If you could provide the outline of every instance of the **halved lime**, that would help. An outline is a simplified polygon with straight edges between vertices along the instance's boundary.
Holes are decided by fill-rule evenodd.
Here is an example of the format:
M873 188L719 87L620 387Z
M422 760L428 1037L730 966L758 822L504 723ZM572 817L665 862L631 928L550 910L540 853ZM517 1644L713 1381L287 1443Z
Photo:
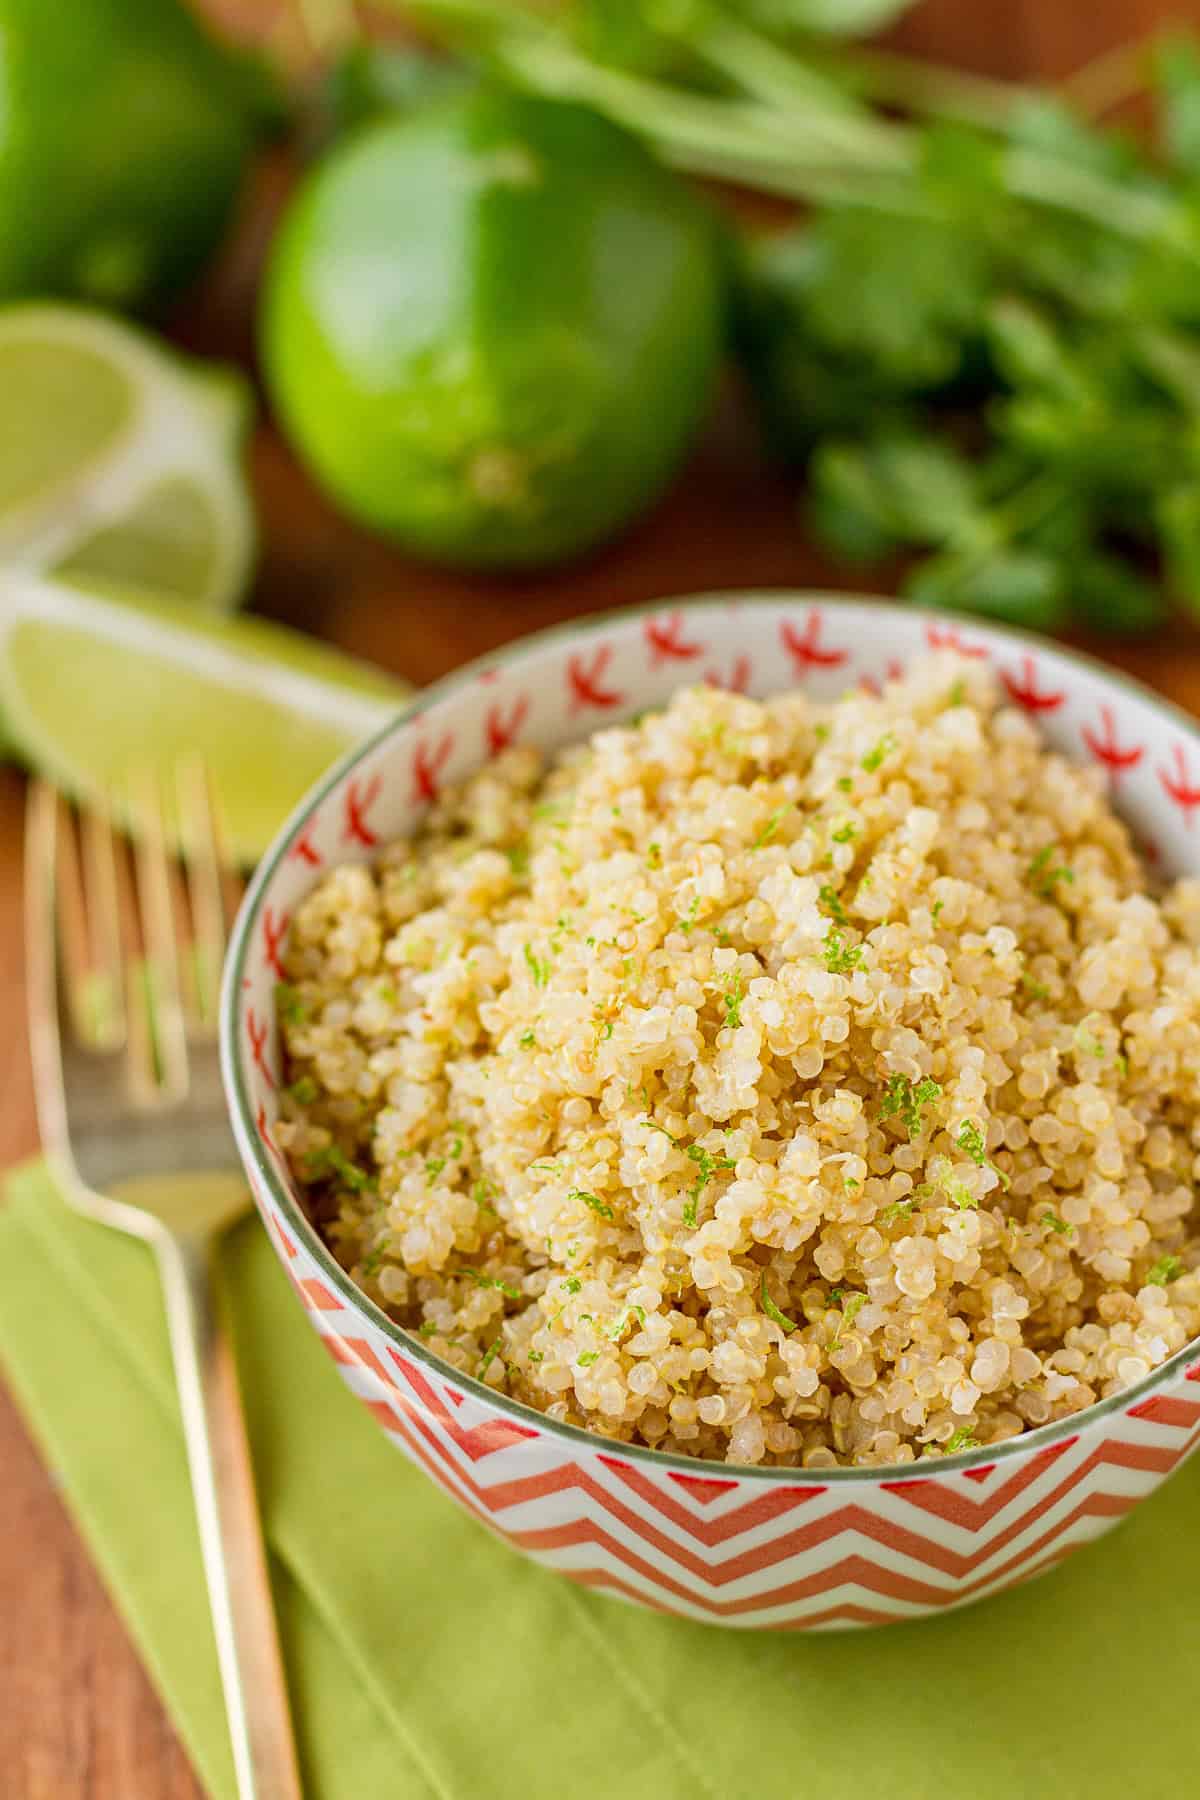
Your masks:
M0 571L0 710L18 753L68 792L95 805L110 807L149 774L169 783L183 760L201 755L208 767L231 851L243 864L257 860L295 803L337 756L392 717L408 691L402 683L282 626L251 618L201 618L184 603L138 595L123 599L84 595L67 585L18 571Z
M0 564L51 574L81 586L138 585L218 612L236 604L246 587L254 555L254 517L240 465L240 449L250 411L249 388L236 372L191 366L143 333L103 314L71 306L37 304L0 308L0 382L5 428L0 438Z

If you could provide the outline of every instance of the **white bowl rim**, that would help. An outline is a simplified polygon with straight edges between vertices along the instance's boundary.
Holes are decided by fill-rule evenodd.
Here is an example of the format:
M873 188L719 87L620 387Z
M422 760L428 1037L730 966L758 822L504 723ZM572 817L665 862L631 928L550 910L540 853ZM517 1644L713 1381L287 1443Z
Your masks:
M1200 746L1200 723L1146 684L1073 647L973 615L918 607L888 596L820 590L755 587L673 596L593 612L522 635L464 664L425 687L388 722L339 758L295 807L259 863L245 893L230 937L219 1005L221 1070L236 1142L244 1164L253 1169L340 1298L425 1369L506 1416L564 1442L574 1452L609 1455L696 1478L819 1486L905 1482L1012 1460L1073 1437L1096 1420L1130 1408L1168 1382L1196 1359L1200 1337L1195 1337L1139 1381L1068 1416L994 1444L907 1463L807 1469L791 1466L760 1466L684 1456L631 1443L559 1421L449 1365L385 1313L344 1271L264 1151L243 1073L240 1022L243 972L264 898L277 869L304 823L351 770L379 747L408 728L438 702L534 649L668 610L689 613L737 605L746 610L785 603L849 611L899 606L918 626L959 627L1001 639L1026 652L1054 653L1153 707Z

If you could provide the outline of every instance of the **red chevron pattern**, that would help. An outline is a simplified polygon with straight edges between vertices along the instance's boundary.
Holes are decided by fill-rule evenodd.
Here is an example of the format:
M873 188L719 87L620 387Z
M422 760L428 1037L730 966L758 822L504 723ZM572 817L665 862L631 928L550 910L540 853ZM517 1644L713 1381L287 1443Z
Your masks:
M825 700L862 681L879 684L927 644L995 660L1016 701L1034 710L1051 743L1082 760L1097 755L1096 720L1121 716L1122 742L1139 748L1120 768L1122 799L1140 836L1154 839L1166 871L1197 868L1190 773L1200 765L1200 741L1149 703L1046 644L1021 649L979 624L964 643L955 627L906 608L849 606L827 598L727 603L698 612L675 603L516 649L487 673L506 676L504 710L475 681L447 694L344 773L301 825L237 928L237 1031L227 1046L251 1110L235 1122L258 1202L292 1286L340 1374L406 1458L497 1537L581 1585L654 1609L732 1626L779 1631L875 1626L957 1606L1042 1574L1112 1527L1200 1444L1200 1350L1158 1372L1122 1405L1079 1415L1061 1437L1034 1434L962 1470L823 1472L684 1469L607 1440L576 1439L430 1362L419 1345L398 1344L373 1309L348 1298L326 1252L282 1208L268 1142L280 1106L273 1085L274 991L281 925L312 884L316 843L339 844L339 855L369 857L375 844L408 831L435 788L466 773L480 745L520 735L522 743L558 744L588 725L664 702L678 683L733 669L731 684L758 692L795 680Z

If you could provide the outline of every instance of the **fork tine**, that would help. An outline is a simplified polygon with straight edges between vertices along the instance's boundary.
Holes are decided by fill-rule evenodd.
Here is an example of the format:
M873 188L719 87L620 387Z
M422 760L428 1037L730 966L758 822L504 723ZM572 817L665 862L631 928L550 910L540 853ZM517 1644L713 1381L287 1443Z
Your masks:
M191 1017L200 1029L210 1033L216 1026L218 990L226 943L226 914L222 883L222 866L211 784L203 758L198 755L181 759L176 768L175 791L178 848L183 865L191 919L190 954L185 958L187 992Z
M171 891L162 798L158 779L147 771L130 783L130 818L137 828L133 855L138 909L141 922L142 956L126 967L131 1040L135 1010L141 1014L148 1035L146 1065L151 1072L155 1090L148 1098L156 1104L185 1095L188 1084L188 1063L183 1007L180 990L177 933Z
M119 951L114 955L115 910L110 890L93 897L88 890L105 886L92 880L98 847L85 819L83 856L70 807L61 795L48 788L45 806L54 814L45 827L52 867L62 987L74 1035L80 1043L96 1050L118 1048L124 1040L124 1020L121 996ZM89 865L85 879L83 862Z
M122 978L121 938L114 841L110 821L100 813L88 808L81 816L84 887L93 960L92 982L95 999L92 1012L98 1026L95 1041L98 1048L115 1049L122 1047L127 1037Z

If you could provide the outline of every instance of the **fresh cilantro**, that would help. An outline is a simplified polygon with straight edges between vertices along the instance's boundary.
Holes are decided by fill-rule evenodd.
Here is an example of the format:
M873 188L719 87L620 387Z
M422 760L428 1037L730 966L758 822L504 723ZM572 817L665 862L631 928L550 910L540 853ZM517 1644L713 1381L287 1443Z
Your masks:
M886 733L861 759L861 768L870 774L877 771L883 762L897 747L896 741L892 733Z
M726 1026L733 1030L741 1026L741 1002L745 996L746 988L745 978L740 970L733 973L726 988L723 1001L726 1018Z
M940 899L935 901L931 910L931 917L933 922L936 923L945 905L945 901Z
M438 1176L442 1173L446 1166L446 1158L427 1158L425 1165L427 1187L432 1187Z
M836 922L844 925L848 923L847 915L840 899L835 890L829 884L824 884L819 887L818 896L819 900Z
M581 1279L575 1276L567 1277L563 1284L566 1292L572 1295L576 1294L581 1290L582 1284Z
M1027 879L1040 898L1051 898L1058 883L1072 884L1075 879L1074 871L1066 865L1051 866L1055 853L1054 846L1046 846L1035 855L1028 868Z
M851 973L862 965L864 958L864 952L861 946L847 946L840 932L832 929L824 940L823 953L827 970L832 973L845 974Z
M949 1199L962 1211L977 1209L979 1202L977 1198L963 1182L951 1181L946 1184L946 1192Z
M529 868L530 856L527 843L523 842L510 848L506 853L512 875L515 879L519 879L526 875Z
M363 1273L369 1277L376 1276L386 1253L386 1246L380 1245L374 1248L364 1260L362 1264Z
M923 1078L914 1086L908 1076L898 1075L888 1081L880 1111L880 1119L898 1116L910 1139L920 1132L922 1125L922 1113L925 1106L940 1098L942 1090L939 1084L930 1077Z
M962 1451L979 1447L977 1438L971 1428L963 1426L956 1429L945 1445L945 1454L950 1455Z
M1035 979L1027 972L1022 972L1021 981L1023 987L1034 999L1043 1000L1049 998L1050 991L1048 987Z
M685 915L676 921L678 929L682 931L685 935L690 934L696 923L696 917L700 904L700 896L696 894L693 898Z
M650 842L647 853L647 864L653 871L662 867L662 854L660 845L656 842Z
M298 1026L306 1022L309 1016L308 1007L301 997L297 988L288 982L278 982L275 987L275 996L277 1011L287 1024Z
M909 1220L918 1202L915 1197L909 1197L903 1200L893 1201L883 1208L878 1216L882 1222L890 1223L900 1219Z
M472 1191L472 1198L475 1205L481 1210L496 1216L496 1210L491 1201L495 1191L491 1184L486 1179L479 1179L474 1185Z
M757 849L765 846L774 838L781 820L789 809L786 804L773 811L754 840L752 848Z
M523 956L535 984L539 988L543 988L547 985L550 971L548 962L538 957L534 951L531 944L527 942L523 948Z
M831 832L831 841L836 844L843 845L852 842L858 834L858 828L853 822L848 820Z
M698 1194L694 1191L689 1194L683 1208L681 1217L683 1226L687 1229L695 1229L698 1222Z
M947 704L951 709L963 705L966 697L965 681L961 678L957 678L947 693Z
M1184 1265L1181 1256L1169 1254L1160 1258L1147 1273L1144 1279L1144 1285L1159 1285L1164 1286L1173 1281L1182 1273Z
M301 1105L307 1105L312 1103L317 1099L319 1090L315 1081L310 1077L306 1075L297 1079L284 1090L287 1095Z
M847 793L853 792L853 779L848 776L838 777L835 785L840 792Z
M577 1360L577 1365L581 1367L589 1367L595 1364L599 1360L600 1352L596 1351L588 1351L580 1354Z
M1074 1227L1065 1221L1053 1210L1048 1209L1040 1215L1040 1222L1048 1227L1057 1234L1065 1236L1073 1233Z
M586 1191L578 1189L572 1189L568 1195L568 1200L580 1202L602 1218L610 1221L614 1219L615 1215L612 1207L595 1195Z
M977 1166L991 1168L999 1179L1002 1187L1006 1190L1011 1187L1010 1178L987 1155L985 1139L981 1128L975 1120L966 1120L962 1124L954 1141L959 1149L963 1151Z
M640 1327L645 1325L645 1309L639 1305L635 1304L626 1306L614 1322L607 1330L606 1335L611 1339L615 1341L621 1337L632 1319L636 1319Z
M768 1292L766 1270L762 1274L760 1293L762 1308L767 1317L786 1333L790 1333L798 1329L798 1323L790 1319L784 1314L771 1298Z
M536 1036L533 1028L528 1028L519 1036L518 1043L520 1048L528 1050L536 1047Z
M478 1378L482 1379L499 1351L502 1338L498 1335L484 1353L477 1372Z
M331 1144L308 1153L304 1159L306 1171L312 1178L335 1177L347 1188L356 1193L374 1188L375 1178L345 1156L338 1146Z

